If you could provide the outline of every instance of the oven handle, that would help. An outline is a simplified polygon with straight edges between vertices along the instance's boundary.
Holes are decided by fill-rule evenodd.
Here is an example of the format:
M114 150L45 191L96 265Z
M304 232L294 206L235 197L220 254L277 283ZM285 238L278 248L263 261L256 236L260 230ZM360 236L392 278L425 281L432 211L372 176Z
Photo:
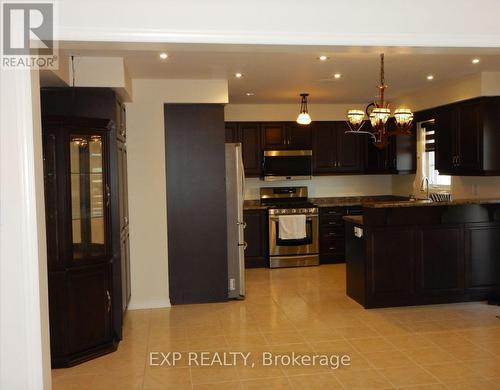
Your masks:
M313 221L313 219L318 218L318 215L314 214L316 215L310 215L306 217L306 221ZM278 221L279 219L279 217L269 216L269 220L272 221ZM296 214L299 215L301 214Z

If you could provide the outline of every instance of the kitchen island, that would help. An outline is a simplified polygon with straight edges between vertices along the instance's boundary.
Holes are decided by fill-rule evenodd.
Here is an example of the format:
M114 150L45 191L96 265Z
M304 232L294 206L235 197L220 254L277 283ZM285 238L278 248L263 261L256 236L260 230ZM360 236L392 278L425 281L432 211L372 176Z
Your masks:
M363 216L345 216L347 294L366 308L430 304L485 300L497 297L500 292L500 199L460 199L449 202L409 201L396 201L363 203Z

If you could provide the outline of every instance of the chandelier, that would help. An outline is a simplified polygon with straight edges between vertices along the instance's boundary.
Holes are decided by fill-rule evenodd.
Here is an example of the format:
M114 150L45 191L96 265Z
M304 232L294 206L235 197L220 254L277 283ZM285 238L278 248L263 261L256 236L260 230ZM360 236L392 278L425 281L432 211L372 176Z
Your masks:
M394 113L395 129L389 130L387 127L389 119L391 116L391 111L388 104L385 100L385 91L387 87L385 83L384 54L379 55L381 59L379 93L379 101L370 104L366 107L365 111L353 109L347 112L347 122L350 130L345 133L362 134L370 134L374 144L377 148L382 149L387 146L389 137L393 135L407 135L411 133L411 128L413 120L413 114L411 110L407 108L397 108ZM361 130L366 122L365 115L368 117L372 128L371 130Z

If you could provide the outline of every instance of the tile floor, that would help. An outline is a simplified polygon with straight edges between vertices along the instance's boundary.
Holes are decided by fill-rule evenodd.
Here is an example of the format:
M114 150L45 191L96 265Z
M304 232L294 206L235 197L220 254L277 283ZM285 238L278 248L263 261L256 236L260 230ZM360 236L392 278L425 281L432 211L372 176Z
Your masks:
M69 369L53 370L53 386L55 390L110 389L122 390L141 389L357 389L500 389L500 330L499 307L476 303L370 310L365 310L345 296L345 268L342 264L317 267L273 270L263 269L247 270L247 300L216 304L188 305L164 309L131 311L127 314L124 331L124 339L116 352ZM189 367L185 356L173 367L154 367L149 365L149 351L158 352L179 351L210 351L215 352L250 351L256 367ZM331 354L351 356L351 365L334 370L328 367L293 367L282 365L264 368L258 358L263 351L275 353Z

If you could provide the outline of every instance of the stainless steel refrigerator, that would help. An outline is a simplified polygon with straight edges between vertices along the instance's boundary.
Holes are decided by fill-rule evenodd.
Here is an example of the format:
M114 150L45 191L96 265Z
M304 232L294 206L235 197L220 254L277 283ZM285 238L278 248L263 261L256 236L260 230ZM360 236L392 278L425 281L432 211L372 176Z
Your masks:
M245 178L242 157L242 148L240 143L226 143L226 191L227 213L227 248L228 270L228 298L241 299L245 297L245 273L244 252L246 245L244 238L244 233L245 223L243 219L244 185Z

